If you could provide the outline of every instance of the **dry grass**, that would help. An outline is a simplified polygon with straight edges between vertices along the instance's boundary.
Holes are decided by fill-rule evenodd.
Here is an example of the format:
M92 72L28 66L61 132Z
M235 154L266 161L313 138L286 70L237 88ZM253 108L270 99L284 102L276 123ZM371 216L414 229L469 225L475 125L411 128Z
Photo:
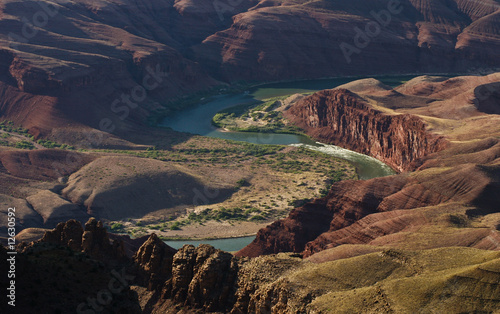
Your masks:
M500 295L497 290L500 277L500 252L485 251L476 249L451 247L419 251L407 251L393 250L369 254L352 258L308 266L291 273L287 278L293 286L307 286L309 290L323 291L322 295L314 300L308 308L312 310L339 313L382 312L410 313L423 312L441 312L454 313L481 310L489 311L500 308Z
M342 160L302 148L292 147L245 144L223 140L195 137L168 150L130 151L93 151L103 156L69 177L69 186L62 192L69 198L84 204L88 207L105 208L107 212L121 213L123 217L99 215L109 219L109 224L118 223L123 225L121 232L129 232L135 236L155 232L164 237L182 237L197 238L239 236L253 234L266 224L285 216L299 201L321 196L335 180L356 178L354 167ZM190 213L215 212L222 208L248 210L253 212L246 220L212 221L189 219ZM169 202L156 195L172 194L175 188L178 202ZM113 196L116 201L104 200L105 205L92 204L103 195ZM130 195L136 195L139 182L142 193L137 202L132 200L124 201ZM180 230L170 230L176 221ZM247 221L258 214L260 220ZM172 180L182 185L176 188Z

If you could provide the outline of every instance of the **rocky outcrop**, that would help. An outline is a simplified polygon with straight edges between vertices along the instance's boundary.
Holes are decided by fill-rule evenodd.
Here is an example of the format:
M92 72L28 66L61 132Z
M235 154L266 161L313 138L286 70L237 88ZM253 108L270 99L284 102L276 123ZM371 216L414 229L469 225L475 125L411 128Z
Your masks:
M295 304L295 300L291 300L287 297L291 294L284 289L280 290L280 282L284 282L278 278L292 270L301 264L301 259L295 256L289 254L281 253L281 254L269 256L262 256L252 259L243 259L239 270L236 295L236 301L231 311L232 314L247 313L274 312L272 309L286 312L288 302L292 308ZM310 302L302 302L304 306Z
M166 281L172 277L172 266L173 256L177 251L167 245L154 234L152 234L137 251L133 257L134 261L138 268L138 275L139 273L138 281L144 286L151 290L157 289L159 287Z
M248 256L253 257L265 254L271 254L281 252L302 252L308 242L312 241L328 230L344 228L365 216L380 211L379 206L385 198L400 190L406 183L406 179L399 177L390 177L366 181L347 181L334 184L328 196L293 210L287 218L276 222L258 232L255 240L236 254L238 256Z
M83 229L81 223L75 220L70 220L64 223L59 223L55 229L46 232L39 242L45 242L55 244L62 246L66 246L76 251L85 253L95 259L111 262L116 261L123 261L126 257L123 241L116 241L110 242L107 232L102 223L94 218L90 218Z
M495 197L500 182L499 169L499 139L498 116L477 111L475 105L474 92L477 88L498 79L496 75L485 77L463 77L446 80L423 78L413 80L398 88L399 92L364 79L360 84L354 82L348 86L358 91L364 98L344 89L326 90L300 100L287 111L288 117L316 138L373 155L401 170L419 168L415 172L364 181L348 181L335 183L326 197L294 209L287 218L278 221L259 231L255 240L235 255L242 256L253 256L289 251L300 253L307 257L324 250L345 244L399 245L404 242L419 247L432 247L432 243L442 245L476 246L482 248L498 249L495 215L499 211ZM430 217L425 208L435 208L433 212L454 217L446 219L453 221L491 215L492 222L482 230L477 229L463 230L456 234L451 231L427 241L425 245L410 239L406 232L417 234L418 225L437 224L434 217ZM462 106L473 106L473 110L463 110L460 114L469 114L459 120L454 113ZM450 141L430 133L429 129L436 130L448 137ZM497 97L493 88L488 95L477 101ZM451 104L454 99L458 102L452 106L443 108L443 101ZM398 105L392 100L395 96L402 102ZM411 114L418 111L419 117ZM415 229L408 231L408 225ZM455 234L451 238L445 234Z
M148 235L136 238L132 238L127 234L128 235L123 234L119 234L109 233L108 236L109 237L111 241L123 241L125 248L125 252L127 257L132 258L134 257L136 253L143 244L148 240L150 236Z
M411 213L398 212L391 214L393 210L414 210L431 206L449 204L470 204L475 207L463 208L455 205L455 212L472 217L482 216L498 212L497 203L494 199L500 182L499 165L486 167L469 164L463 164L453 168L418 172L411 176L402 174L394 176L363 181L350 181L335 183L326 197L292 210L287 218L278 221L259 231L254 241L235 255L240 256L256 256L281 252L293 252L302 253L306 257L325 249L344 244L363 244L375 242L380 237L401 232L410 225L414 226L428 224L432 219L419 212ZM478 240L473 243L464 241L456 235L454 245L474 246ZM488 228L483 235L477 235L478 239L490 237ZM450 161L455 163L459 160L466 162L467 156ZM442 211L442 207L434 209L438 213ZM499 249L500 245L493 245L493 249ZM477 236L470 234L471 239ZM482 142L476 144L482 147ZM495 239L492 244L497 243Z
M197 248L191 245L186 245L174 255L172 265L172 279L165 284L162 294L163 298L170 299L179 304L202 309L207 312L224 311L231 308L234 301L235 286L238 270L238 264L235 258L229 253L214 249L211 245L201 245Z
M307 134L323 142L334 144L365 154L370 155L386 163L398 171L406 171L414 169L420 159L429 154L443 149L446 145L444 138L429 133L423 120L416 116L404 114L400 115L390 115L374 109L357 95L345 89L335 89L322 91L305 98L293 105L286 113L286 117L296 125L304 129Z
M127 270L126 265L131 261L121 258L117 260L117 253L108 242L106 251L99 251L97 255L95 250L88 251L89 255L84 253L81 249L89 247L83 234L87 232L93 232L96 243L102 234L98 229L98 224L90 224L85 232L80 223L74 220L61 224L56 229L46 232L42 240L28 244L22 243L17 246L16 265L16 288L20 290L15 295L20 299L31 299L31 302L16 302L16 309L23 313L38 312L59 312L68 311L79 312L128 313L132 314L141 313L137 296L130 289L129 285L133 284L134 275ZM0 254L3 260L7 261L7 256L3 256L3 246ZM105 302L95 301L104 295ZM9 311L5 306L1 306L3 311ZM101 247L105 247L107 243L103 242Z
M108 236L107 231L104 227L101 221L98 221L94 218L90 218L88 222L85 225L85 230L82 235L82 251L97 259L122 259L126 256L123 241L115 241L111 243Z
M51 231L47 231L44 235L40 240L42 242L47 242L69 247L76 251L82 251L82 241L83 229L81 223L75 220L70 220L65 223L59 223L56 228Z

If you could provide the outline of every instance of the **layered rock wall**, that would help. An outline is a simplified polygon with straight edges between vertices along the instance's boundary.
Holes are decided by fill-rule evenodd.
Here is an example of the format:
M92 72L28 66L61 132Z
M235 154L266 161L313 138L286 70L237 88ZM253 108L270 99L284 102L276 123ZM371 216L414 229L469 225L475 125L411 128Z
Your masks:
M389 115L371 107L357 95L345 89L321 91L299 101L286 112L286 116L296 125L304 129L307 134L323 142L333 144L372 156L386 163L398 171L404 171L413 170L420 159L429 154L443 149L446 145L444 138L429 133L423 120L416 116L404 114L396 115Z

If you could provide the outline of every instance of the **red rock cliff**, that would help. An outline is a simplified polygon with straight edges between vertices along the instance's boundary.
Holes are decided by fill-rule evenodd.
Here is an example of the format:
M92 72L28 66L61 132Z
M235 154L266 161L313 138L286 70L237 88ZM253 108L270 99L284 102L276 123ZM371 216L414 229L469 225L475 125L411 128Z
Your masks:
M446 141L442 138L427 132L425 123L418 117L406 114L396 115L388 115L372 108L363 100L355 94L345 89L321 91L301 100L290 108L286 113L286 117L305 130L307 134L323 142L333 144L372 156L386 163L398 171L405 171L414 169L418 160L429 154L444 149Z

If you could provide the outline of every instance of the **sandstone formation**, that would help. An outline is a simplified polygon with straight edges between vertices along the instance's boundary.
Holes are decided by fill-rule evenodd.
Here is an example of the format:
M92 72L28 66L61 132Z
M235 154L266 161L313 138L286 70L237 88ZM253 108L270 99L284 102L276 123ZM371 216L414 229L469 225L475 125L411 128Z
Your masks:
M197 248L191 245L186 245L177 252L165 244L153 234L141 247L134 256L134 262L137 273L136 283L147 288L151 293L141 293L144 297L143 304L143 312L162 313L177 313L182 308L200 309L204 312L225 312L231 308L235 300L236 283L239 268L237 259L229 253L214 249L212 246L202 244ZM136 290L141 291L139 285Z
M176 109L164 101L227 83L356 75L370 75L375 73L460 72L495 68L500 65L496 56L500 43L498 35L498 4L494 1L469 2L465 1L389 1L334 3L330 1L245 1L204 3L192 0L174 1L147 0L139 4L129 0L97 1L31 1L7 0L0 7L0 107L3 117L29 129L37 137L57 138L68 142L85 132L98 134L100 140L79 138L78 145L114 146L125 144L111 134L129 137L154 114Z
M499 116L478 110L480 102L495 103L497 92L495 82L500 81L498 73L485 77L461 77L449 79L423 77L415 79L393 90L373 81L354 82L346 85L357 93L341 89L318 92L295 103L287 112L288 117L303 127L312 136L358 150L375 155L382 155L393 165L404 166L403 160L412 162L405 165L409 169L417 168L416 172L365 181L347 181L335 183L327 196L293 210L288 217L260 230L252 243L236 254L240 256L255 256L290 251L300 253L307 257L324 250L347 244L369 244L375 246L404 246L421 249L445 246L470 246L496 250L500 249L498 226L499 157ZM397 129L388 124L377 128L377 116L390 122L415 121L398 129L406 136L394 133L385 138L386 132ZM487 93L480 97L473 91L487 87ZM390 160L392 145L400 146ZM357 110L358 106L363 106L357 116L351 114ZM484 223L470 223L475 219L481 219ZM416 130L421 133L415 137L410 135ZM388 141L395 144L382 145ZM357 142L366 144L354 146Z
M81 223L75 220L70 220L65 223L59 223L56 228L51 231L46 232L40 241L69 247L74 250L83 252L96 259L109 261L112 260L121 260L125 258L125 251L123 241L116 241L110 242L107 232L100 221L91 218L85 225L85 229L83 229Z
M41 1L28 3L8 0L1 6L2 18L0 22L2 83L0 89L2 96L1 107L4 116L30 129L37 136L48 136L54 131L50 128L86 130L85 125L107 132L114 133L108 122L112 121L114 128L123 130L124 125L130 125L130 121L144 122L148 113L165 108L159 104L159 100L178 96L182 93L206 88L217 84L196 63L183 57L179 51L182 46L174 37L182 37L182 34L171 36L168 30L174 28L168 25L181 16L173 7L173 2L149 1L142 6L126 1L98 1L91 4L84 1L55 2ZM23 16L32 20L41 14L48 18L40 27L31 32L25 30L31 26L23 21ZM73 122L70 129L64 124L69 121Z
M127 282L133 276L125 269L117 265L113 269L108 260L102 261L96 260L79 251L75 251L67 247L45 242L37 242L25 247L16 254L16 311L24 312L38 312L93 311L98 310L104 313L118 312L123 313L140 313L140 306L136 296L129 288ZM0 308L4 312L11 312L12 308L6 304L7 300L3 296L2 301L6 301ZM3 260L7 261L7 255L1 249L0 253ZM106 302L96 301L98 297L105 298ZM6 282L2 279L1 284L5 286Z
M400 73L432 72L455 73L474 68L487 68L498 67L493 49L498 49L499 41L496 22L499 7L495 1L476 2L460 1L399 1L395 2L381 1L357 1L333 3L329 1L281 1L262 1L254 7L235 16L231 26L208 37L199 45L194 47L198 59L220 77L235 80L243 77L254 80L281 80L285 78L301 78L343 76L347 74Z
M82 247L82 241L83 229L81 225L78 221L74 220L70 220L65 223L59 223L57 227L54 230L46 232L42 238L41 237L41 242L46 242L53 243L64 246L67 246L75 250L81 251Z
M134 262L139 269L140 278L143 280L142 285L146 286L150 291L158 288L166 281L172 277L172 265L173 257L176 252L176 250L168 246L155 235L157 234L152 234L135 253L134 258Z
M288 110L286 115L296 125L302 128L311 136L323 142L339 145L374 157L388 164L399 171L412 170L415 166L416 161L429 154L443 149L446 144L445 140L426 131L425 123L418 117L411 115L389 115L374 109L350 91L342 89L319 92L300 101Z
M106 284L119 278L131 286L114 294L111 302L105 305L107 310L128 313L292 313L328 312L334 307L346 312L363 310L367 312L382 311L387 312L396 311L411 312L423 309L427 311L494 311L500 307L500 296L498 292L498 278L500 273L499 252L455 247L416 251L378 246L374 250L362 245L342 246L324 251L304 261L298 255L281 253L249 259L236 257L207 245L194 246L186 245L177 252L165 244L154 234L139 248L132 259L125 257L116 263L109 264L115 257L113 250L100 251L99 257L107 257L98 262L78 253L86 240L81 225L75 221L68 221L45 235L42 241L21 246L18 253L19 265L24 271L21 276L29 275L46 281L36 280L34 286L19 292L24 296L25 291L32 292L33 288L42 289L41 294L54 293L59 297L51 303L42 305L44 309L91 307L90 298L95 297L96 289L106 289ZM48 284L45 274L54 276L63 283L71 269L75 270L72 277L81 283L61 291L59 283ZM99 228L100 223L92 219L86 226L86 232L106 237L105 230ZM21 308L31 310L39 305L35 303L21 303ZM0 255L6 258L6 251L2 246ZM110 268L127 266L119 272ZM413 289L416 284L421 289Z

